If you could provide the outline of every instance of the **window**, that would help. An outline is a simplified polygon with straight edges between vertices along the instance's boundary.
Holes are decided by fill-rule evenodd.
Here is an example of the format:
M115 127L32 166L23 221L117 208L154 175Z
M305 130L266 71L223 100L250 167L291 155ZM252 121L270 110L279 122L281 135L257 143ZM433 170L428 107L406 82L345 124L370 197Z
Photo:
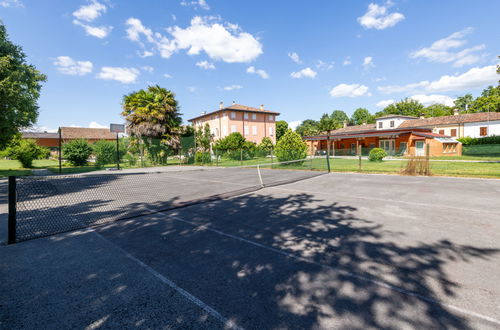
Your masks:
M345 147L345 145L344 144L340 144L340 149L344 149Z
M257 135L257 126L252 126L252 133L253 135Z
M439 132L439 134L444 135L445 134L445 130L444 129L440 129Z
M250 132L249 131L249 126L245 125L244 128L244 133L245 137L247 134L248 136Z
M252 120L256 120L256 115L254 112L252 115Z
M400 154L402 154L406 153L407 149L407 142L400 142Z
M487 136L488 134L488 127L480 127L480 136Z
M274 129L271 125L271 127L269 127L269 135L272 136L274 135Z
M383 126L383 122L379 122L378 124L378 128L382 128Z
M227 126L224 125L222 128L223 134L225 137L227 134Z
M248 119L249 118L248 113L244 113L244 119Z
M371 149L375 148L375 143L370 143L369 148Z
M237 128L236 125L231 125L231 133L233 133L237 132Z
M392 129L395 125L395 122L394 121L390 121L390 126Z
M451 133L449 134L453 137L456 137L457 135L457 130L455 129L451 129Z
M236 117L236 113L235 112L231 112L230 114L230 118L233 119L237 118Z
M269 115L268 117L269 121L273 121L274 120L274 116L273 115Z

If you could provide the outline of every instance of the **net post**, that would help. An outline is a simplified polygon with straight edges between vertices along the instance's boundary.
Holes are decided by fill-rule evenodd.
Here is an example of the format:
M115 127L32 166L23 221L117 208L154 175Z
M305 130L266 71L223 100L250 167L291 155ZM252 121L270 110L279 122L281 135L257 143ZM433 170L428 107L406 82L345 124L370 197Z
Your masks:
M62 172L62 137L61 128L59 128L58 133L58 150L59 148L58 152L59 174L63 173Z
M8 244L12 244L16 242L16 231L17 219L16 214L17 216L16 201L16 176L9 176L8 179Z
M119 149L119 137L117 132L116 135L116 153L117 165L117 169L120 170L120 166L119 162L120 164Z
M240 165L243 165L243 148L241 148L240 151Z
M257 169L260 182L261 187L263 188L264 186L262 179L261 173L260 170L260 165L257 165Z
M358 145L358 159L359 157L358 166L358 171L361 172L362 170L362 146L360 145Z
M330 152L330 141L329 136L330 138L330 132L328 132L327 139L327 158L326 156L327 166L328 172L331 172L330 165L329 150Z

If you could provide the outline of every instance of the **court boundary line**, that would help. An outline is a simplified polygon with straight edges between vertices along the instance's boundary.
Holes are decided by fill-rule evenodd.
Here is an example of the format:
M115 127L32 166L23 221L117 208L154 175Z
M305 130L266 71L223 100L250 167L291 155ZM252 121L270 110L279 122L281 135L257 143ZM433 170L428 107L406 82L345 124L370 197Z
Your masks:
M241 237L223 232L219 230L210 227L210 225L200 225L182 218L178 216L166 214L165 212L159 212L168 218L189 224L197 228L204 229L218 234L227 237L267 250L281 255L290 258L318 266L324 268L338 272L344 275L377 285L399 293L404 295L411 296L429 303L442 306L447 307L463 314L475 317L495 324L500 325L500 320L450 304L413 292L379 280L360 275L335 267L319 263L309 258L301 257L276 248L272 247Z
M121 247L112 242L99 233L95 229L91 228L88 230L93 233L102 240L113 247L116 250L122 253L126 257L137 264L159 280L174 290L189 301L199 307L230 329L240 330L244 330L244 328L240 327L232 320L225 317L216 310L208 305L198 298L179 286L174 282L153 268L131 254Z

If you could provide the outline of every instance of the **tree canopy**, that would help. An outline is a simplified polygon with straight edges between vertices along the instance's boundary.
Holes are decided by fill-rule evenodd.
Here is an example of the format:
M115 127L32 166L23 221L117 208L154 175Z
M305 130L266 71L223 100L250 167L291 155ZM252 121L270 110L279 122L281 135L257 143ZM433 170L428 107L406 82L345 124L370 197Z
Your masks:
M149 86L146 90L142 89L136 92L133 92L123 97L123 110L122 114L127 122L127 129L130 134L137 137L157 138L162 139L173 145L178 143L178 134L180 133L181 115L178 110L178 104L175 98L175 94L169 90L156 85L154 86Z
M376 117L378 117L391 114L409 116L419 117L423 112L424 107L421 103L416 100L410 98L406 98L398 102L391 104L385 108L380 112L376 112Z
M309 119L305 119L307 120L302 121L300 125L298 125L295 131L296 132L301 136L310 136L314 135L319 134L320 131L318 127L319 126L319 122L315 120Z
M28 127L36 123L38 115L38 106L37 102L40 95L41 83L46 81L46 76L42 74L32 65L26 63L26 56L23 52L21 47L14 44L9 40L6 29L0 20L0 149L4 149L13 138L19 133L22 128Z
M288 124L286 121L282 120L276 122L276 139L278 140L287 132L288 128Z
M370 123L370 124L375 122L375 117L365 108L357 108L353 113L350 120L351 124L356 125L361 125L364 123Z
M334 110L331 115L331 117L337 124L337 128L339 128L343 126L344 122L348 123L349 122L349 118L345 112L341 110Z

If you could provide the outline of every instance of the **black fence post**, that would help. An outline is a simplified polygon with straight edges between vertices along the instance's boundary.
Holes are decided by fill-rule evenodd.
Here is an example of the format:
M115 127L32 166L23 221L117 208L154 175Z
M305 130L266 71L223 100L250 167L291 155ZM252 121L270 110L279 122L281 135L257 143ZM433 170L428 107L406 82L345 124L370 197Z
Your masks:
M60 127L58 132L59 134L58 143L59 147L58 154L59 170L59 174L63 173L62 172L62 136L61 129Z
M9 176L8 181L8 244L12 244L16 242L16 184L16 176Z
M359 159L358 166L358 171L361 172L362 170L362 147L360 144L358 147L358 155Z

